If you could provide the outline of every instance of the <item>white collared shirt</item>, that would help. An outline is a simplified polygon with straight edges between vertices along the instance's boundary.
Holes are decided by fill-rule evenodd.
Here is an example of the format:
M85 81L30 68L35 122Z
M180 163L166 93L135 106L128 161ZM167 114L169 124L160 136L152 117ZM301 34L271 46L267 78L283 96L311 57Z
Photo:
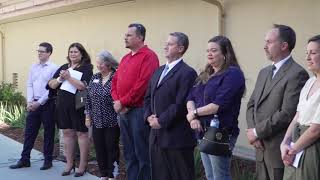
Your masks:
M276 63L273 63L273 65L277 68L273 70L273 74L272 79L278 71L285 62L290 58L291 58L291 54L282 60Z
M182 57L180 58L179 59L174 61L170 63L166 62L166 66L170 67L169 68L166 73L167 75L169 71L174 68L175 64L176 66L181 60L182 62Z
M48 60L47 62L43 63L37 63L32 65L29 74L27 82L27 103L37 100L41 105L45 104L48 98L48 91L46 88L46 86L48 82L52 77L58 68L58 66L52 63Z

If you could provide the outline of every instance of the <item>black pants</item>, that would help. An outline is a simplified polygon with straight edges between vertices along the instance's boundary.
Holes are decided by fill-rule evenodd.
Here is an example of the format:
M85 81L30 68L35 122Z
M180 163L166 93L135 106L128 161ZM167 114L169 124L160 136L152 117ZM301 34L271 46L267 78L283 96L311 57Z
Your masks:
M97 160L100 172L102 177L106 177L113 178L118 174L119 164L119 153L120 155L119 144L120 131L119 127L105 128L97 128L93 127L93 138L96 151Z
M194 157L193 153L194 149L193 148L173 149L166 149L160 148L156 143L151 145L150 144L151 167L151 171L152 180L195 180Z
M47 102L43 105L39 106L37 110L29 112L28 113L26 119L25 131L24 136L24 141L23 150L21 154L21 160L24 161L30 161L30 154L39 131L42 122L44 130L44 140L43 149L45 160L50 161L52 161L52 157L54 146L55 123L54 120L54 112L55 106L54 101L49 100L48 102Z

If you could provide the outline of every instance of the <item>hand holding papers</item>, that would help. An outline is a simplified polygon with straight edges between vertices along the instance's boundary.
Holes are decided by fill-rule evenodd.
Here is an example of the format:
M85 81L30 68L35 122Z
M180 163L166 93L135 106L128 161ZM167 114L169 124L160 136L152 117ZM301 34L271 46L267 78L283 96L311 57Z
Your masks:
M295 155L294 162L293 160L292 166L296 168L298 168L299 162L302 155L304 151L303 149L302 151L301 151ZM291 142L290 146L293 146L294 144L295 143Z
M61 89L69 92L75 94L77 90L78 89L69 82L70 81L65 80L62 84L60 88ZM82 72L77 71L70 68L66 71L69 71L71 77L77 79L77 80L81 80L81 78L83 74Z

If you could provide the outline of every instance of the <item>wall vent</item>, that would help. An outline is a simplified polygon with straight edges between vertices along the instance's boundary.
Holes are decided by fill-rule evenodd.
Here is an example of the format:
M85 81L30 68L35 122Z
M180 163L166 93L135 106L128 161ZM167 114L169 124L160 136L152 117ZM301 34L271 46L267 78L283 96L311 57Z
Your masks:
M18 73L12 73L12 83L15 89L16 88L17 90L18 86Z

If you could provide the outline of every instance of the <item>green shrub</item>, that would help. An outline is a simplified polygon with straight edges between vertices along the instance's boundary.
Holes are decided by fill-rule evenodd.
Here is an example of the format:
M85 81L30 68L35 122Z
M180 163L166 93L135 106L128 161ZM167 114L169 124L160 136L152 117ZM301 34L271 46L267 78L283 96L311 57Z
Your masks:
M26 113L25 106L17 105L9 105L6 103L0 102L0 120L13 127L23 128L25 123Z
M26 105L26 101L24 97L21 92L18 92L14 86L13 85L13 84L2 82L0 85L0 102L4 103L10 106L13 105L25 106Z
M22 93L17 91L13 84L2 82L0 85L0 120L13 127L24 127L26 112L25 108L26 106L26 101Z
M205 179L205 175L204 170L201 159L200 151L199 150L197 146L194 150L194 160L195 172L195 176L197 180L200 180Z

